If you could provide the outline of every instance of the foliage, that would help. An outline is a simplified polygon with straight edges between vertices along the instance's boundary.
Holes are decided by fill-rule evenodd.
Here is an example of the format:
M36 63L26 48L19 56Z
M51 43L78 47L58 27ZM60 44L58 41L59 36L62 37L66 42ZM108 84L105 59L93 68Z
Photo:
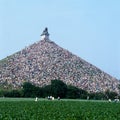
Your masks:
M105 94L108 100L109 99L115 99L116 95L117 96L119 95L115 92L107 90L105 93Z
M65 98L66 97L67 89L67 85L63 82L60 80L52 80L51 83L51 90L52 96L56 97L60 96L58 97Z
M101 92L98 92L94 93L90 93L89 96L90 99L99 100L105 100L106 98L106 97L105 93Z
M120 118L120 103L113 103L92 101L91 102L81 101L69 101L71 100L65 101L64 100L58 101L52 101L40 100L36 102L26 100L28 101L1 101L0 104L0 120L40 120L119 120Z
M74 86L69 85L67 88L67 98L71 98L74 99L79 98L83 99L87 98L87 92L84 90L78 88Z
M2 96L7 97L22 97L23 94L21 90L8 90L10 91L6 91L2 92L5 94Z
M67 86L63 81L59 80L51 80L51 84L49 85L47 85L43 87L39 87L34 85L34 84L27 82L26 81L23 85L23 88L20 90L0 90L0 96L3 97L1 96L10 97L39 97L44 98L48 96L52 96L51 95L55 97L56 99L59 96L61 98L79 99L87 99L87 96L89 96L89 99L101 100L102 99L114 99L119 95L115 92L111 91L108 90L103 93L104 92L89 93L88 95L88 92L82 89L78 88L74 86L69 85Z
M46 85L48 86L44 86L42 89L42 97L45 97L51 95L51 85Z
M2 90L0 90L0 97L3 97L4 95L4 91Z
M73 99L81 97L79 95L79 89L75 87L70 85L69 87L68 85L67 98L72 98Z
M39 87L37 87L34 85L28 82L25 82L23 85L23 96L26 97L36 97L36 95L37 95L39 91Z

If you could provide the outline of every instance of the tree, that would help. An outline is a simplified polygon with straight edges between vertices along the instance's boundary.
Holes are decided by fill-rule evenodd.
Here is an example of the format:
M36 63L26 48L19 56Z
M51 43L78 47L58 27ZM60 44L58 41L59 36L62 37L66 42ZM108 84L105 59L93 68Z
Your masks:
M24 97L36 97L36 87L30 83L29 82L25 82L23 85L23 91Z
M105 94L108 100L109 99L115 99L116 95L117 96L119 95L115 92L108 90L105 92Z
M63 81L59 80L51 80L51 90L52 96L56 97L60 96L58 97L65 98L66 96L67 90L67 86Z
M86 99L87 98L88 92L82 89L78 88L74 86L68 85L67 88L67 98L77 99L75 98Z
M67 87L67 98L72 98L73 99L80 98L80 96L79 92L80 92L78 88L70 85Z
M51 90L51 85L46 85L48 86L44 86L41 90L43 98L44 97L52 95Z
M4 91L2 90L0 90L0 97L3 97L4 95Z
M6 97L22 97L23 96L22 91L23 90L7 90L3 91L3 96Z
M102 92L98 92L94 93L89 93L90 100L91 99L99 100L106 99L106 97L104 93Z

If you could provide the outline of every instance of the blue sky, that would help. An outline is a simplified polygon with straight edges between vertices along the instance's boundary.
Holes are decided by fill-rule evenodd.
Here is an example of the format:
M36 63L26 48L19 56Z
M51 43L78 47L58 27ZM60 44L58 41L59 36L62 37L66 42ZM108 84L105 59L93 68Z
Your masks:
M119 79L120 79L120 48L120 0L58 0L60 1L54 0L0 0L0 59L2 59L30 45L35 42L40 40L40 35L45 27L49 27L48 28L50 35L50 39L62 47L68 50L89 62L111 75Z

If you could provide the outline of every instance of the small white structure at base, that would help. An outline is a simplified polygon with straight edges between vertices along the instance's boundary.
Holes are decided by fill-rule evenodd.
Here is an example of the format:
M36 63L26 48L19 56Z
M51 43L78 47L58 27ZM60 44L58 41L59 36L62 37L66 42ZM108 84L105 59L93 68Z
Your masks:
M48 100L53 100L56 99L52 96L48 96Z
M114 102L119 102L119 99L114 99Z
M107 100L110 102L111 102L111 99Z
M57 99L60 100L60 99L59 95Z
M36 96L35 101L38 101L38 98Z
M54 100L54 97L52 97L52 100Z

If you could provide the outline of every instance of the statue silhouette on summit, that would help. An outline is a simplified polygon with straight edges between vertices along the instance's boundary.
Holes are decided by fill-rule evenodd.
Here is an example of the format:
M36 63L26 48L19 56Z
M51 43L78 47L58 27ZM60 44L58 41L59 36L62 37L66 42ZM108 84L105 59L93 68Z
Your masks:
M41 36L41 40L49 40L49 36L48 29L47 26L42 33Z
M44 35L49 36L48 30L47 26L41 35L42 37Z

